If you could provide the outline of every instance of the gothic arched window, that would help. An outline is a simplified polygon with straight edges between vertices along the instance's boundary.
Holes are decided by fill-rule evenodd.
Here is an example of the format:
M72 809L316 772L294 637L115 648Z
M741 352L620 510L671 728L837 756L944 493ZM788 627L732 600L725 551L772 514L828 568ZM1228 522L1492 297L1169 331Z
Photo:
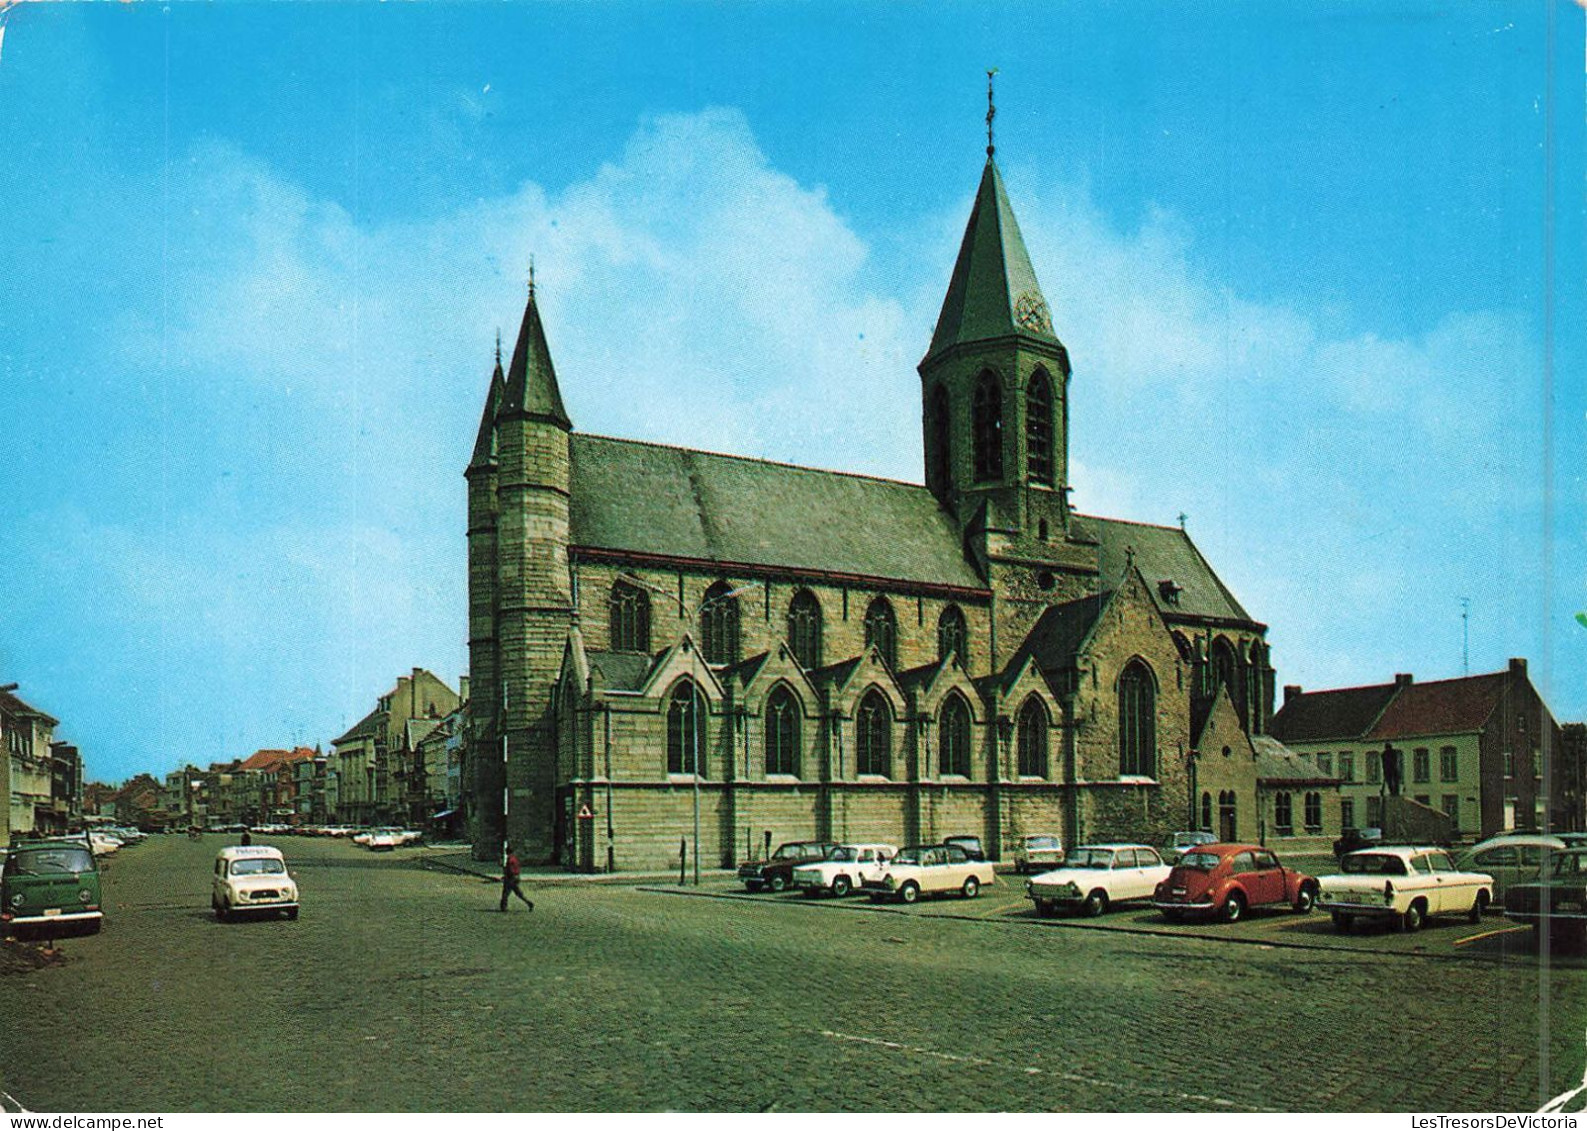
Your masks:
M967 666L967 628L963 612L955 605L949 605L940 615L938 629L938 648L939 660L944 659L951 655L957 656L961 666Z
M1211 659L1214 678L1227 688L1236 713L1244 730L1247 726L1245 707L1246 698L1241 666L1233 647L1226 638L1220 636L1213 643ZM1212 690L1216 694L1216 685Z
M731 595L733 591L726 581L718 581L707 590L700 609L700 623L702 651L707 662L715 664L734 663L739 657L739 611L737 598Z
M856 772L863 775L890 776L892 713L886 698L873 687L863 698L856 716Z
M974 477L977 482L1000 479L1003 473L1001 388L997 377L989 371L981 373L974 394L972 413L972 432L974 463Z
M893 670L897 665L897 631L896 620L891 604L883 597L878 597L868 606L864 620L864 632L865 642L868 647L874 645L888 668Z
M1140 660L1132 660L1118 679L1118 712L1120 775L1154 777L1156 770L1155 707L1155 686L1150 670Z
M671 774L697 773L703 777L706 766L705 738L703 722L699 715L703 700L692 680L682 679L674 688L669 696L667 708L667 772Z
M1236 793L1232 790L1219 792L1219 826L1218 835L1221 840L1231 842L1236 841L1238 833Z
M822 614L819 602L808 589L801 589L791 601L788 616L788 642L796 660L806 669L813 669L820 666L821 658Z
M1049 716L1045 706L1039 697L1033 694L1027 699L1018 716L1018 772L1020 776L1048 777L1048 744Z
M927 486L934 490L941 490L949 481L951 464L949 399L945 388L940 383L934 387L928 404L927 433Z
M609 600L610 628L609 648L616 652L648 652L650 647L650 611L648 595L640 588L619 580L613 585Z
M1053 486L1055 478L1053 432L1053 395L1051 382L1045 371L1039 368L1032 375L1026 390L1026 438L1028 475L1031 481Z
M799 775L800 710L798 701L786 685L779 685L770 696L766 709L765 728L765 773L772 774Z
M1201 801L1201 817L1200 826L1203 831L1211 832L1213 827L1212 822L1212 794L1204 791Z
M971 718L969 708L959 694L951 694L939 714L939 770L942 775L958 775L968 777L971 771L970 749L971 745Z

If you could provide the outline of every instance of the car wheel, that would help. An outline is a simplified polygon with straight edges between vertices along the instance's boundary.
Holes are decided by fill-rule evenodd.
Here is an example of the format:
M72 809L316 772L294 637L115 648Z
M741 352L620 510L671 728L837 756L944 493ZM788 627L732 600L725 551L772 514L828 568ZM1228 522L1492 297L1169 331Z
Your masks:
M1245 898L1238 892L1231 892L1227 897L1221 911L1221 917L1226 922L1232 923L1237 921L1242 917L1245 910Z
M1035 905L1037 912L1040 917L1048 918L1055 917L1057 913L1057 908L1055 904L1049 901L1036 901Z
M1184 918L1183 913L1177 910L1168 910L1164 909L1161 913L1166 922L1178 924L1183 922Z
M745 882L745 890L749 893L755 893L759 891L762 885L758 882Z
M1336 911L1332 913L1332 920L1334 925L1337 930L1343 933L1348 933L1353 918L1348 914Z
M780 875L773 875L767 879L766 885L771 892L775 893L779 893L783 891L786 885L785 879Z
M1407 909L1401 917L1399 925L1401 930L1408 933L1417 931L1423 925L1424 917L1423 904L1419 901L1415 901Z
M847 876L841 875L834 878L831 888L832 896L840 898L847 896L850 892L852 887L851 882Z
M299 908L292 908L286 912L288 920L296 921L299 914Z
M1479 923L1486 912L1490 901L1488 893L1484 891L1479 891L1468 914L1469 921L1474 924Z
M1296 912L1302 914L1307 914L1313 909L1316 899L1316 890L1309 885L1302 885L1297 894L1293 907Z
M906 904L913 904L918 900L920 892L918 885L911 881L904 884L899 890L899 898Z
M965 899L974 899L978 894L980 885L978 879L973 875L966 878L962 887L962 894Z
M221 922L226 922L230 920L230 912L226 905L223 903L217 905L215 911L217 920Z
M1085 901L1084 906L1085 914L1092 917L1100 916L1106 910L1108 903L1108 895L1103 891L1099 889L1091 893Z
M93 920L88 923L86 933L90 935L94 935L100 933L104 921L102 920Z

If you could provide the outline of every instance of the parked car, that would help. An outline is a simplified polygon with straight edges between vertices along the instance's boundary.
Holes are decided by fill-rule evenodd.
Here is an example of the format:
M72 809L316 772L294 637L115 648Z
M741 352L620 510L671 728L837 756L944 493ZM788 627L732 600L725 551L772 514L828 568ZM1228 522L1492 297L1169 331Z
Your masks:
M1174 864L1187 852L1199 846L1215 843L1218 838L1210 831L1195 830L1174 832L1160 854L1167 863Z
M103 921L100 876L95 856L85 837L37 837L13 839L0 870L0 921L7 930L47 929L53 933L65 924L88 933L98 933Z
M1064 861L1064 850L1058 837L1051 834L1032 834L1021 837L1014 852L1015 871L1022 874L1051 869Z
M1320 876L1318 906L1329 912L1337 929L1346 932L1356 918L1387 921L1406 931L1416 931L1432 914L1465 913L1473 923L1479 920L1493 899L1493 878L1485 874L1458 871L1447 850L1433 846L1405 847L1396 846L1356 851L1343 857L1340 874Z
M1314 877L1282 865L1272 851L1256 845L1208 843L1187 851L1154 893L1153 903L1171 922L1190 917L1219 918L1228 922L1238 921L1250 907L1284 905L1302 913L1310 912L1316 901L1318 886Z
M960 847L972 860L983 861L988 860L981 838L975 835L964 834L945 837L942 843Z
M1026 884L1026 893L1041 916L1052 916L1061 908L1072 909L1083 908L1088 915L1099 915L1111 904L1152 898L1159 884L1168 878L1171 870L1154 848L1136 844L1098 844L1078 847L1069 852L1062 868L1036 876Z
M1508 833L1489 838L1470 847L1455 857L1456 866L1462 870L1486 873L1494 878L1494 903L1503 906L1508 888L1518 883L1537 880L1550 854L1565 849L1567 843L1564 838L1550 834L1532 833Z
M279 849L262 845L224 847L216 856L212 884L212 908L218 920L226 921L239 914L263 912L272 914L285 913L289 919L297 919L300 909L298 888Z
M93 856L107 856L116 854L123 847L123 842L118 838L109 834L95 831L85 834Z
M825 860L796 866L792 872L792 885L811 895L828 893L836 897L844 897L869 878L880 877L887 863L897 854L897 847L889 844L846 844L838 846Z
M1350 828L1343 831L1342 836L1333 843L1333 853L1336 858L1341 858L1352 852L1377 846L1382 843L1383 835L1381 828L1369 827L1361 829Z
M876 903L894 900L914 904L922 895L958 892L968 899L976 898L981 887L995 883L994 867L989 861L975 859L958 843L945 844L903 847L888 863L880 876L863 881L862 889Z
M766 861L750 861L739 865L738 876L749 892L756 892L764 889L775 893L785 890L791 883L793 869L800 864L822 860L838 847L834 842L785 842Z
M364 846L373 851L390 851L406 843L402 830L391 828L383 828L370 831L363 841Z
M1580 946L1587 937L1587 848L1571 848L1549 854L1546 871L1535 880L1511 884L1504 900L1504 913L1510 919L1530 925L1539 932L1547 931L1557 942Z

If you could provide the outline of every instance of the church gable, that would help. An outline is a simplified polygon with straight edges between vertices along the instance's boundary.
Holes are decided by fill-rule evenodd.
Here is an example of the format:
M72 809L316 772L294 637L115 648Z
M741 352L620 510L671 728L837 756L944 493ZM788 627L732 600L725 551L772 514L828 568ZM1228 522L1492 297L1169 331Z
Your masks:
M775 649L737 665L724 679L735 698L749 713L757 715L764 712L768 698L777 686L786 686L794 696L806 718L818 718L822 696L816 684L794 659L784 643Z
M881 660L876 648L872 647L854 659L811 673L824 693L828 707L846 717L853 717L862 698L873 689L879 691L887 700L895 719L904 717L907 710L906 694L899 681Z

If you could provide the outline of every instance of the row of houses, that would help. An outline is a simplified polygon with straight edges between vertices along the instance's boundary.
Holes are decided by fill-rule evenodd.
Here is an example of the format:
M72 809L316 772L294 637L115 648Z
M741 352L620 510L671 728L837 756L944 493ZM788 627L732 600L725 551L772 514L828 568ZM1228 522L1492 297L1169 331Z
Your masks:
M12 834L61 832L81 822L83 795L82 757L76 745L54 739L54 731L60 721L15 696L16 684L0 690L0 743L5 749L0 761L6 805L0 809L0 844L7 842Z
M93 782L88 788L86 810L91 815L157 828L224 825L400 824L432 831L460 832L465 815L462 712L468 690L465 677L459 693L426 669L414 668L377 699L373 710L323 750L322 746L259 750L247 758L210 763L205 769L188 763L158 779L142 773L118 788Z

